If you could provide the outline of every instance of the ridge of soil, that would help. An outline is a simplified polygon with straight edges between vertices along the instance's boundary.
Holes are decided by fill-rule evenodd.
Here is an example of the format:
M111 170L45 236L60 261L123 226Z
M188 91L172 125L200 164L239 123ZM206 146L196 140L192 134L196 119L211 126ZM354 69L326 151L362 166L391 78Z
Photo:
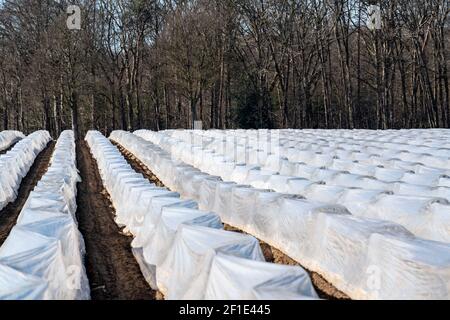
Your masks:
M78 220L79 229L83 236L86 248L85 264L91 290L91 299L96 300L151 300L155 299L156 294L147 283L131 250L131 244L132 238L124 234L114 220L115 210L110 200L109 195L103 185L96 160L94 159L86 142L81 140L77 145L77 164L82 180L78 185L77 202L78 206L76 215Z
M305 268L299 263L288 256L279 250L258 239L260 242L263 253L267 262L301 267L309 274L312 283L317 293L321 299L334 300L350 300L350 298L344 293L340 291L319 274ZM161 187L165 187L164 185L151 170L132 153L115 141L111 141L119 150L135 171L142 174L151 182ZM225 230L243 233L245 232L234 227L224 224Z
M25 177L22 179L17 198L14 202L8 204L0 213L0 247L7 238L12 228L16 225L17 219L31 192L47 171L56 142L52 141L39 153L30 169Z

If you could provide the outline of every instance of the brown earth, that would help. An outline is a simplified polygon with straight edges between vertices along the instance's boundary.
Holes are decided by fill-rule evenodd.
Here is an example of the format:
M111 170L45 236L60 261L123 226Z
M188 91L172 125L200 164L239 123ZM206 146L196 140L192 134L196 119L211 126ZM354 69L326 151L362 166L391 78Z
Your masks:
M156 298L156 294L146 282L134 257L131 250L131 244L132 238L124 234L114 220L115 210L102 183L97 164L90 151L85 141L77 143L77 161L81 176L83 180L78 186L77 205L78 203L77 216L80 231L83 235L86 246L86 252L85 263L91 289L91 299L96 300L151 300Z
M29 195L46 172L55 146L55 142L50 142L47 146L36 158L33 165L26 176L22 180L17 199L4 208L0 213L0 247L8 236L11 230L15 225L18 217Z
M307 271L310 276L312 283L321 299L334 300L347 300L351 299L347 295L340 291L327 281L319 274L308 270L299 263L289 257L279 250L260 240L260 245L267 262L275 263L279 264L300 266ZM112 141L118 148L127 160L134 170L142 174L150 181L161 187L164 187L164 185L149 168L130 152L118 143ZM243 231L225 224L225 230L243 233Z

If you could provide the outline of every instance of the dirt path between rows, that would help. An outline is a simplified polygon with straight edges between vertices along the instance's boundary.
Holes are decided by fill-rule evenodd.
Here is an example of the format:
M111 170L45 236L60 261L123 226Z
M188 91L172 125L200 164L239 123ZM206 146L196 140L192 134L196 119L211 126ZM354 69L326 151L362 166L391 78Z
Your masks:
M85 262L91 289L91 299L96 300L150 300L155 299L155 293L146 282L134 257L131 250L131 244L132 238L124 235L114 220L114 208L102 183L96 161L92 156L85 141L77 143L77 162L81 177L83 181L78 184L77 208L77 216L80 231L83 235L86 246L86 253Z
M165 186L152 171L129 151L115 141L111 141L119 150L131 166L136 172L140 173L147 179L152 183L159 187L165 187Z
M8 236L11 230L15 225L18 217L30 193L35 187L47 170L55 146L55 142L50 142L44 150L38 155L28 173L22 180L17 199L6 207L0 212L0 246L2 245Z
M279 264L300 266L307 271L318 294L321 299L336 300L349 300L350 298L344 293L340 291L327 281L319 274L308 270L292 259L277 249L272 247L266 243L260 241L261 247L262 250L267 262L275 263ZM142 174L151 182L161 187L164 187L164 185L149 168L125 148L116 142L112 141L113 144L117 146L120 151L135 171ZM225 224L225 230L243 233L245 232Z

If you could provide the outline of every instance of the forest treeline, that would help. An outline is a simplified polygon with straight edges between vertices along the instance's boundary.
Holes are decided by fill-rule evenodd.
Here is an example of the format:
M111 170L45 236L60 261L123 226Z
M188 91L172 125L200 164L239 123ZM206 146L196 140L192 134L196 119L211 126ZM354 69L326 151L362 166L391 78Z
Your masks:
M449 88L449 0L386 0L378 1L344 0L82 0L77 1L31 0L0 0L0 129L16 129L26 132L44 128L56 136L64 129L73 127L80 133L92 128L106 133L116 129L139 129L191 128L195 121L202 121L203 128L366 128L372 129L450 127ZM70 30L67 26L67 6L74 4L81 8L81 30ZM368 11L372 3L381 6L382 29L371 30L367 27Z

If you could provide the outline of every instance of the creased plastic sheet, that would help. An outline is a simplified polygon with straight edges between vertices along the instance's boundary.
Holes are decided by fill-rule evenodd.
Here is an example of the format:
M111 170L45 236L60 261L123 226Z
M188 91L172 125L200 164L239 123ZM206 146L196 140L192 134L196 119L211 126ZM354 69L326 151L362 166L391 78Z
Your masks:
M156 268L159 268L166 258L167 254L172 247L179 227L182 225L191 225L204 226L210 228L222 229L222 224L219 217L215 214L201 211L194 209L178 207L166 207L162 209L161 218L155 229L155 231L148 240L148 244L142 249L142 255L149 266L155 270L155 272L148 275L149 279L146 279L157 289L156 276Z
M320 203L285 195L264 197L267 191L253 189L231 182L216 182L216 196L212 196L214 183L210 183L199 191L206 190L210 193L207 197L198 194L195 198L203 209L215 211L227 223L233 222L245 231L277 248L309 269L318 272L339 289L355 299L450 299L450 244L430 241L417 238L401 225L383 220L351 216L344 206ZM126 141L132 139L128 134L116 134L115 139L124 144L140 159L140 150L158 150L153 157L164 157L166 166L172 168L161 170L150 162L143 161L162 181L174 179L172 175L166 173L181 165L179 161L160 151L158 147L149 142L144 142L138 137L132 142ZM406 204L408 200L394 197L389 192L373 190L350 189L333 186L324 186L326 193L323 198L336 201L334 193L350 202L356 202L360 199L385 199ZM446 205L444 200L416 204L411 210L421 209L424 205L437 210ZM148 133L155 136L154 141L164 141L157 133ZM313 191L319 201L321 189ZM389 250L384 250L387 243L393 243ZM242 217L243 211L248 211L248 216ZM253 200L255 196L262 197L257 200ZM304 186L306 191L311 186ZM406 210L402 215L408 216ZM417 286L414 290L407 289ZM379 256L379 262L374 256Z
M20 140L26 137L25 136L24 134L18 131L12 131L6 130L8 131L4 131L0 132L0 151L2 151L8 149L11 145Z
M132 243L134 254L148 283L155 289L159 289L168 299L204 299L205 291L209 279L217 279L211 272L211 263L215 254L221 252L247 259L263 261L263 256L257 240L252 236L221 230L223 226L219 216L209 211L199 211L197 202L185 198L180 199L179 194L160 188L170 195L149 193L150 197L145 204L146 210L139 215L140 222L129 228L135 237ZM167 164L172 163L165 152L157 148L150 150L145 148L141 150L146 163L151 162L166 178L165 185L186 186L179 190L180 194L195 195L204 183L214 183L221 180L216 177L211 177L182 164L177 169ZM120 205L123 199L139 199L140 196L132 195L142 189L118 185L132 183L133 179L122 178L118 180L112 177L121 175L114 171L110 171L106 168L117 159L122 157L118 151L115 156L105 151L112 146L108 141L98 133L90 132L87 138L95 157L98 157L99 167L107 189L114 189L112 200ZM123 132L113 132L111 138L130 150L135 150L128 142L133 143L136 136ZM317 297L311 283L309 287L305 285L303 295L309 299ZM122 212L121 221L127 220L124 216L133 215L134 205L132 209L128 208L129 214ZM307 274L298 272L299 279L294 277L293 281L301 281ZM232 279L245 287L246 278ZM268 271L266 262L262 262L256 266ZM279 295L283 295L284 287L278 287ZM242 299L240 295L232 295L231 299ZM134 171L130 168L130 178ZM148 181L149 188L154 188ZM266 278L258 280L262 283ZM290 296L290 292L285 293Z
M46 131L37 131L17 143L14 148L5 154L0 156L0 211L9 203L15 201L22 180L27 174L34 162L37 156L45 147L51 139L50 134Z
M218 253L214 257L211 268L211 273L206 290L205 297L208 300L225 300L238 298L240 300L304 300L316 298L316 292L309 290L312 288L310 278L302 268L263 263L256 261ZM243 283L241 279L247 279Z
M83 262L85 250L83 239L78 229L75 217L76 205L76 184L80 181L75 163L75 145L73 131L64 131L56 144L49 168L30 195L25 204L19 216L17 223L0 249L0 279L6 279L8 274L16 274L17 278L5 286L0 286L0 298L5 299L37 299L78 300L90 298L89 286Z
M196 300L205 299L204 294L207 283L213 257L219 252L252 260L264 261L264 259L258 241L251 236L198 226L183 226L178 232L172 246L165 260L157 270L157 280L158 286L168 299L192 299ZM174 274L183 274L183 277L173 277Z
M46 293L48 292L48 285L46 281L38 277L18 271L5 265L0 264L0 289L0 300L7 300L5 299L16 300L50 298Z

